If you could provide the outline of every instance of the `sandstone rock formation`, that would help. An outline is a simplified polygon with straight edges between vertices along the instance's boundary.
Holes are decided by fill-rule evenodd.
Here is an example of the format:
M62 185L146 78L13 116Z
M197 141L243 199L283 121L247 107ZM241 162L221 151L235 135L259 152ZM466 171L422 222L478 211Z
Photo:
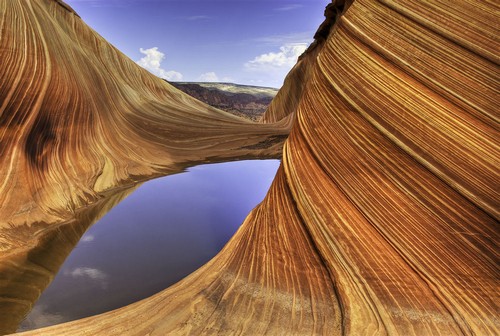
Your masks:
M289 131L290 124L278 123L271 125L256 124L211 107L184 94L140 67L122 54L91 29L63 1L45 0L0 0L0 283L0 332L15 331L17 324L53 276L65 256L77 240L70 237L67 243L61 243L57 258L48 253L57 237L65 236L59 232L83 232L97 216L88 216L124 189L144 180L179 171L198 163L251 158L280 157L283 139ZM73 228L59 228L62 224Z
M499 79L498 7L495 2L390 0L334 1L326 11L327 19L318 31L317 40L295 66L267 112L263 129L209 109L201 116L202 105L174 91L136 67L84 26L80 19L50 0L0 2L3 25L0 52L9 62L0 66L2 107L2 143L1 170L3 178L1 218L13 218L2 230L14 230L40 216L37 226L48 222L47 217L68 216L71 209L92 201L99 193L143 176L165 172L159 169L179 161L185 163L182 148L187 147L193 162L208 148L211 156L227 158L231 152L241 152L241 140L233 131L240 128L260 139L293 122L293 128L283 150L282 165L264 202L250 213L240 229L217 257L182 281L152 297L108 313L27 333L39 335L103 334L110 335L220 334L335 335L397 334L404 335L499 335L499 204L498 95ZM100 71L108 71L110 63L121 70L104 83ZM96 53L87 64L78 54L89 47ZM30 192L34 194L21 209L15 199ZM157 148L168 154L168 162L153 160ZM99 87L99 95L88 98L80 91ZM24 245L25 238L6 243L9 249ZM71 85L82 73L91 74L81 85ZM76 31L87 38L73 41L66 34ZM141 146L135 148L122 128L131 133ZM3 266L12 264L13 254L2 255ZM25 145L34 137L46 146ZM44 97L51 94L60 99L47 102ZM169 128L159 121L162 117L170 121ZM85 141L81 129L93 136ZM55 85L66 78L67 86ZM44 32L51 33L50 44ZM64 35L57 25L66 27Z

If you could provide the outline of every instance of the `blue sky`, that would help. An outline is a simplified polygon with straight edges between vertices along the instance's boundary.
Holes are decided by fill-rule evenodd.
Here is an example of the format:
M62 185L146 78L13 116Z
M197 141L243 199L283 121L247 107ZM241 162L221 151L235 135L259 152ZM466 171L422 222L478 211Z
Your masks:
M225 81L243 84L280 87L286 74L294 64L297 57L312 40L312 36L323 19L323 10L330 0L66 0L90 26L130 58L157 75L170 80L183 81Z

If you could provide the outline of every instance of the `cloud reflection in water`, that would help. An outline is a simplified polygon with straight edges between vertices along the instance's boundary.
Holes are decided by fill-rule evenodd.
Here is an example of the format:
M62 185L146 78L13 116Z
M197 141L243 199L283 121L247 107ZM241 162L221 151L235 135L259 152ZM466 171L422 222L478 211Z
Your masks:
M21 325L20 330L34 329L101 313L132 303L162 290L178 281L201 266L217 254L238 228L248 214L264 197L273 179L279 164L279 160L254 160L197 166L189 169L187 173L168 176L147 182L116 206L84 234L79 243L64 263L55 279L42 295L27 318Z

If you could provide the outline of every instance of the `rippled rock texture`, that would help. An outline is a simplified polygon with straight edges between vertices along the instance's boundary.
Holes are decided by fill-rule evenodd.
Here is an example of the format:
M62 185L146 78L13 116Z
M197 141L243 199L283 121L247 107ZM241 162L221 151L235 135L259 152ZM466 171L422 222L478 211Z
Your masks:
M0 320L0 332L15 331L17 324L50 280L64 258L52 256L54 236L65 236L52 232L62 225L74 227L61 229L82 233L96 217L82 214L95 212L94 207L109 202L109 198L140 181L179 171L197 163L233 160L243 158L280 157L283 139L289 132L290 124L256 124L213 108L190 97L136 65L92 30L64 2L52 0L0 0ZM59 250L69 252L76 241L68 238L69 244L63 244ZM76 224L81 215L85 217L82 223Z
M494 2L445 1L334 1L325 12L327 19L317 32L316 41L295 66L265 115L266 129L257 128L208 109L202 117L199 111L202 105L168 88L124 58L53 0L0 2L2 25L2 64L2 167L2 218L14 218L9 225L16 229L22 218L32 218L47 213L60 216L97 190L148 174L137 166L154 170L160 163L147 165L155 148L164 148L173 163L185 147L200 156L205 147L223 154L233 143L229 134L237 126L252 132L265 132L293 122L292 131L284 146L282 165L264 202L251 212L235 236L217 257L182 281L152 297L111 312L26 334L47 335L69 334L142 335L188 334L369 335L492 335L499 334L498 305L499 300L498 107L499 96L498 35L498 8ZM23 213L14 199L29 186L33 198L24 211L41 207L31 215ZM76 30L81 37L74 40L65 35ZM33 138L46 145L25 145ZM139 145L127 140L132 136L142 139ZM47 101L44 97L51 94L59 99ZM79 55L87 47L95 53ZM94 62L114 67L97 67Z

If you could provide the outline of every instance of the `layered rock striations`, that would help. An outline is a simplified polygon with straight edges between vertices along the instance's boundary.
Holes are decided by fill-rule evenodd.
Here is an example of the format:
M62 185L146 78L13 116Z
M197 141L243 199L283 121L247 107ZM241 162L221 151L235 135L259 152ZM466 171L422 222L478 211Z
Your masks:
M154 296L115 311L29 333L38 335L87 334L123 335L168 334L387 335L494 335L499 333L498 305L499 299L499 208L498 91L499 77L498 8L494 2L358 0L333 2L326 10L327 19L318 31L317 40L298 62L263 118L266 127L294 124L283 150L282 164L263 203L251 212L242 226L218 256L187 278ZM29 2L24 18L62 16L52 1ZM143 162L137 155L115 155L113 146L103 157L112 157L113 167ZM120 73L139 72L147 90L157 91L157 81L129 63ZM163 145L169 138L144 135L144 145ZM208 140L202 137L181 143L201 149ZM179 110L196 103L183 96L175 105ZM231 127L218 124L208 130L226 135ZM136 109L120 117L133 119L149 110ZM111 119L100 123L104 135L109 122L119 128L126 126ZM1 14L19 8L3 3ZM195 123L202 119L194 112L189 122ZM15 122L5 129L16 134ZM220 154L230 141L219 143ZM102 102L111 100L103 89ZM39 86L34 92L51 92ZM122 171L125 180L133 171ZM116 80L117 91L124 83ZM123 100L112 100L114 107ZM25 170L13 169L19 175Z
M63 1L45 0L12 0L0 2L0 331L12 331L57 270L57 263L46 252L57 227L73 225L79 216L140 181L182 170L197 163L251 158L280 157L283 139L289 132L290 124L259 125L216 109L192 98L139 67L92 30ZM73 229L82 234L92 220L85 219L85 224ZM37 257L39 253L45 254L47 260Z
M2 143L0 157L2 178L2 218L9 218L14 225L25 220L23 207L38 208L54 217L63 217L71 213L72 209L96 200L103 193L117 185L157 175L183 162L208 161L212 157L231 157L259 155L240 148L266 139L270 134L287 133L281 125L257 125L210 107L185 95L136 65L84 24L80 18L53 0L36 1L10 1L1 3L2 32L0 49L2 60L0 71L2 81L0 89L1 102L0 127ZM269 149L268 154L273 155L276 149ZM17 193L8 192L16 187Z

